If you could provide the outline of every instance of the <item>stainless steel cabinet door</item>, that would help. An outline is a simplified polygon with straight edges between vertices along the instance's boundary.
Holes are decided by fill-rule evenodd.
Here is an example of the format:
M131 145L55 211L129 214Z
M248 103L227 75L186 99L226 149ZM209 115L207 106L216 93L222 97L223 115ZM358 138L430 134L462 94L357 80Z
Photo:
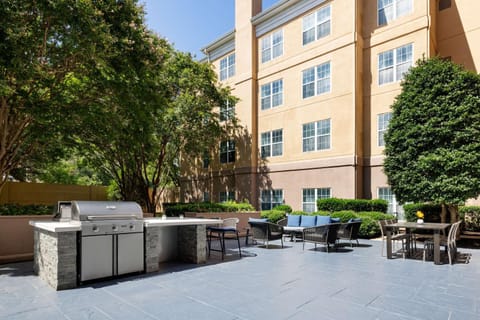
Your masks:
M131 233L129 234L118 234L118 242L117 246L118 250L117 265L118 269L118 275L134 272L144 271L144 233Z
M94 236L82 237L81 250L81 281L84 281L99 278L108 277L113 275L113 235L102 235L100 236Z

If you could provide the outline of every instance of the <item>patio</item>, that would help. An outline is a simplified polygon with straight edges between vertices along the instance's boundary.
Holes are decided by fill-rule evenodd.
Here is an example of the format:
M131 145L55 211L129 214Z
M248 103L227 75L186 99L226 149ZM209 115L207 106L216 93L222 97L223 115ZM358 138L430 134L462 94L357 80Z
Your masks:
M268 249L254 246L243 247L243 257L239 260L234 241L230 242L231 248L223 263L219 253L213 253L207 265L194 265L176 264L165 265L159 273L129 277L87 285L73 290L55 291L40 279L32 274L32 262L0 265L0 319L223 319L445 319L480 319L480 261L477 250L459 247L461 254L471 254L470 264L436 265L431 262L398 259L388 260L380 255L381 242L374 240L360 240L360 247L343 247L337 252L326 253L321 249L313 250L313 245L306 243L306 249L302 252L302 243L286 242L284 250L280 248L280 241L275 241L276 247Z

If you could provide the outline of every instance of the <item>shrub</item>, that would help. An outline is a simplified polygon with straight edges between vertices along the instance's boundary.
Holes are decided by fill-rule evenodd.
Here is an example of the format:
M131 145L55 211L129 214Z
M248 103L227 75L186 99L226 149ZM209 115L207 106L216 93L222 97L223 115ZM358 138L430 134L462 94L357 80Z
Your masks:
M464 231L480 232L480 206L464 206L459 208L459 214L460 218L464 221L463 226Z
M2 204L0 207L0 215L8 216L27 215L53 215L54 205L30 205L8 204Z
M286 213L287 213L287 214L292 212L292 207L288 205L284 204L279 205L275 206L272 210L282 211Z
M341 211L333 212L330 216L333 218L340 218L340 220L343 224L344 223L350 220L350 219L357 218L357 216L354 211L348 210L343 210L345 211Z
M164 204L165 214L168 216L178 216L187 212L241 212L254 211L253 206L246 202L238 203L231 201L226 202L218 203L201 202L197 203L186 203L168 204Z
M311 215L313 214L302 211L296 210L298 211L293 211L289 214L294 215Z
M405 219L412 222L417 220L416 212L421 210L424 214L424 222L441 222L441 205L437 204L429 204L415 203L413 204L406 204L403 206L405 215Z
M268 222L276 223L280 220L284 219L286 217L286 213L284 211L278 210L266 210L261 212L261 218L266 218L270 221Z
M317 209L321 210L333 212L339 211L350 210L357 212L366 211L375 211L382 212L386 213L388 208L388 203L386 200L380 199L369 200L365 199L346 199L330 198L325 199L317 199Z
M357 212L357 217L362 219L362 224L359 232L359 236L363 238L370 238L377 237L381 235L381 231L378 222L379 220L394 219L395 217L390 214L386 214L382 212L372 212L366 211L368 212Z

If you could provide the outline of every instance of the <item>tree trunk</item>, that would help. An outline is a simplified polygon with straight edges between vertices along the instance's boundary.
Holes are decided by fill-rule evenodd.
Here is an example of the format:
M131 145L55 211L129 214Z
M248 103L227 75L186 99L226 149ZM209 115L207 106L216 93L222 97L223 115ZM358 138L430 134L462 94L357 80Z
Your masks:
M442 202L441 209L441 213L440 217L441 219L441 223L446 223L447 217L447 208L445 204L443 203Z
M448 205L448 210L450 214L450 223L454 223L457 222L458 218L458 205Z

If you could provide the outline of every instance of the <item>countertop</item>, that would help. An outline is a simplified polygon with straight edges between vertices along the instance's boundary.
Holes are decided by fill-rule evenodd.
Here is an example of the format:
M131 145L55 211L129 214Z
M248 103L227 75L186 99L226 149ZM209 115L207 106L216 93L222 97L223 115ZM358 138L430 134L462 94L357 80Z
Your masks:
M197 225L207 225L218 224L222 223L222 220L216 219L190 218L184 218L170 217L165 219L159 218L148 218L144 219L144 227L167 226ZM80 222L76 221L35 221L33 220L28 222L33 227L48 231L57 233L64 232L81 231L81 227Z
M144 223L145 227L160 226L172 226L193 225L204 225L221 224L223 220L216 219L194 218L183 218L169 217L165 219L161 218L148 218L144 219Z
M57 221L29 221L29 224L33 227L52 232L57 232L55 233L64 232L79 231L81 230L81 226L79 222L77 221L63 221L65 222Z

